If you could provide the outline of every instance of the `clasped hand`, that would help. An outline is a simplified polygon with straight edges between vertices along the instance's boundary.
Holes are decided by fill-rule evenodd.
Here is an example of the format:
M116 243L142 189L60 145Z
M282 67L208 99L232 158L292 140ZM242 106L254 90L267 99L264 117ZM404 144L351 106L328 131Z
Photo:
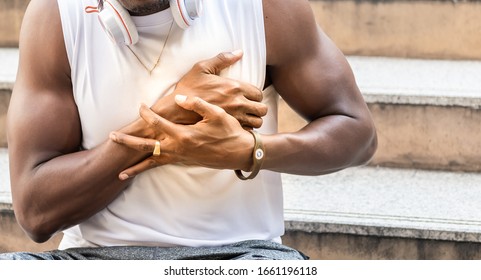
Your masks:
M173 94L161 99L150 108L144 104L140 108L143 129L141 135L129 134L118 131L110 133L110 139L117 143L139 151L145 153L145 159L120 173L119 177L122 181L132 177L146 170L162 165L176 163L219 169L240 169L248 171L251 167L252 161L251 155L254 144L254 140L251 134L244 129L262 126L262 118L267 112L267 107L262 102L262 92L252 85L219 76L220 71L239 60L243 53L236 52L220 54L211 59L196 63L192 69L179 81ZM157 141L161 142L161 153L158 157L151 155Z
M256 87L248 83L219 76L222 71L240 60L244 54L240 51L221 53L210 59L196 63L189 72L185 74L177 84L173 93L159 100L151 107L153 111L175 123L190 124L195 123L202 119L199 115L192 111L187 111L180 107L175 105L172 97L178 94L188 96L196 96L201 98L209 103L216 105L222 108L229 114L237 119L242 126L250 128L259 128L262 124L262 117L267 114L267 106L261 102L263 98L262 91Z

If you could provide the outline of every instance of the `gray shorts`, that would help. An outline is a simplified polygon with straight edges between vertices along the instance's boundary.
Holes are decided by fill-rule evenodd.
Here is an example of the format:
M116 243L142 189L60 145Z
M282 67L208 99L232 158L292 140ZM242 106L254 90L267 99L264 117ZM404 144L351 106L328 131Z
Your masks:
M64 250L56 250L38 253L23 252L5 253L0 255L0 260L230 260L306 260L308 257L296 250L281 244L269 241L257 240L251 240L235 243L230 245L215 247L175 247L171 248L136 246L122 246L87 248L71 248Z

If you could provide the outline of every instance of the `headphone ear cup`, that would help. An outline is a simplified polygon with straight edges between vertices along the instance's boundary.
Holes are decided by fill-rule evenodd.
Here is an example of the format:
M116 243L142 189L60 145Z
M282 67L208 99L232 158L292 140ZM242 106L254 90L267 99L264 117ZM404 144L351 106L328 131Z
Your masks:
M202 13L203 9L203 0L169 0L172 13L177 25L183 29L186 29L193 24L195 19L199 17Z
M99 14L99 19L104 29L107 33L113 42L119 45L134 45L138 40L138 33L136 27L131 18L127 10L115 0L104 0L104 5L103 9Z

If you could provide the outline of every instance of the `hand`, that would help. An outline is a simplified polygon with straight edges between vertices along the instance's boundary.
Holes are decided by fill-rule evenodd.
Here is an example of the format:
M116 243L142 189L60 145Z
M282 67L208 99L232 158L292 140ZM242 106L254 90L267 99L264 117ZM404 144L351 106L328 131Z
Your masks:
M173 101L173 96L178 94L188 96L196 96L210 103L218 106L222 108L229 114L238 120L242 127L257 128L262 125L262 117L267 114L267 106L261 102L263 97L261 90L251 84L219 76L222 70L232 65L241 59L243 54L241 51L221 53L215 57L196 63L193 67L177 84L173 94L163 98L156 102L151 108L154 112L175 123L188 124L192 124L202 119L196 112L186 110L176 105Z
M140 113L141 117L150 127L153 132L152 139L133 136L119 132L110 133L110 139L119 144L144 152L150 152L154 151L156 140L161 142L161 154L157 156L151 156L139 163L121 172L119 179L126 180L146 170L162 165L174 163L180 163L218 169L238 169L249 170L252 163L251 157L254 144L254 140L251 134L242 128L237 120L220 107L210 104L198 97L188 97L178 94L175 98L176 103L185 110L192 111L200 115L202 120L192 125L175 124L158 115L145 105L141 106Z

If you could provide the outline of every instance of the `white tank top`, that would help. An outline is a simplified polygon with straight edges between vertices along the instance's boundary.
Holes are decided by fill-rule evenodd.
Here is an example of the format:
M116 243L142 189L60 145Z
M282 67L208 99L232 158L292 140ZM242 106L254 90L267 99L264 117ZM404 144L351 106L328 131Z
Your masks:
M132 18L139 31L139 42L131 48L114 46L103 30L95 14L84 12L85 6L95 6L98 0L58 0L67 54L70 65L74 96L80 117L83 135L82 144L84 149L90 149L107 140L109 133L126 125L138 117L138 110L142 102L151 105L162 96L171 93L176 82L198 61L210 58L221 52L243 49L244 53L242 60L223 72L224 76L248 82L262 89L264 85L266 66L266 52L262 0L204 0L204 13L190 28L184 31L174 24L170 9L152 15ZM146 246L217 246L250 239L279 240L284 231L282 193L280 174L263 170L254 180L242 181L237 178L232 170L216 170L178 165L167 165L150 170L137 176L130 185L106 208L82 223L64 231L64 237L59 248L91 246L141 245ZM259 133L270 134L277 132L277 95L271 87L264 91L264 101L270 110ZM153 68L161 53L160 61L151 74L144 68Z

